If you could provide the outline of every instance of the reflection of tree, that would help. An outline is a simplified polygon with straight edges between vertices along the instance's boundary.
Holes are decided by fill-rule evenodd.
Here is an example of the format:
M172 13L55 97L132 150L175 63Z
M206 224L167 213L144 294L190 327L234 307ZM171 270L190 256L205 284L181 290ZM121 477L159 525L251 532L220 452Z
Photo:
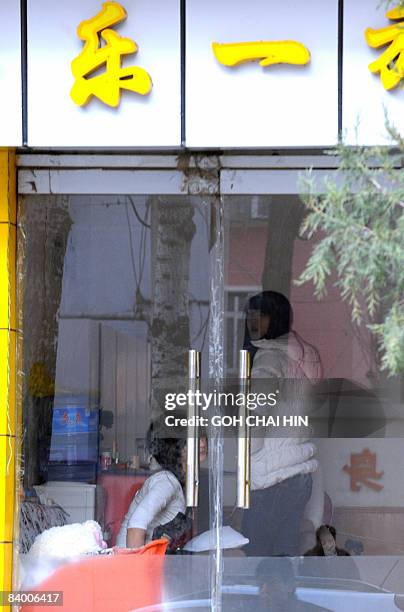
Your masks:
M190 347L189 302L189 268L191 243L195 233L194 210L189 201L167 196L163 198L152 198L152 204L152 302L153 306L151 331L152 407L153 415L162 411L162 387L175 388L176 384L183 384L186 376L187 353Z
M276 196L268 207L267 237L264 268L262 278L262 286L264 290L277 291L290 298L293 268L294 242L298 235L304 212L304 207L300 200L293 196Z
M58 196L42 196L26 200L26 205L21 207L22 222L25 234L24 249L24 284L23 291L24 313L23 327L24 331L24 370L26 374L26 388L24 392L24 451L28 459L25 463L25 485L37 484L45 477L52 423L53 389L55 379L58 327L58 313L61 297L64 258L67 240L71 224L66 198Z
M302 229L310 237L321 231L323 236L313 249L298 284L313 282L317 298L322 298L327 292L327 283L333 273L337 278L336 283L344 300L349 304L353 325L364 323L379 343L382 369L391 374L401 374L404 370L404 252L403 248L404 226L404 196L402 162L404 139L387 121L386 125L392 147L375 147L371 148L351 147L341 143L333 152L339 159L339 181L329 180L320 196L312 175L307 175L303 183L305 204L308 211Z

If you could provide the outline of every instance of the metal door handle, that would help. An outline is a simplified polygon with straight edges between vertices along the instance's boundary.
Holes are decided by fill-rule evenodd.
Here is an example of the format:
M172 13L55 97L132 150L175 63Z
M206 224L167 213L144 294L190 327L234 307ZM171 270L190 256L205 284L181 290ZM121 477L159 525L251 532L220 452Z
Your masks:
M196 391L200 390L201 374L201 352L194 350L190 350L188 356L189 391L188 410L187 443L186 483L186 503L187 507L198 507L199 480L199 407L196 398ZM189 424L193 421L194 425Z
M247 509L250 507L250 492L251 470L251 432L246 420L248 413L246 400L239 408L239 416L241 419L238 431L238 447L237 470L237 507ZM251 380L251 364L249 351L245 350L239 350L239 369L240 391L246 397L250 390Z

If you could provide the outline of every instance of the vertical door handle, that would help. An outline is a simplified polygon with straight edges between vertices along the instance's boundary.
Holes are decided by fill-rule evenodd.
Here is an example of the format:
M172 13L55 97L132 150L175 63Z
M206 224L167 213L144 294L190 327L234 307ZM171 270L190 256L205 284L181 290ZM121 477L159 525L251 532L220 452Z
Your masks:
M251 381L251 364L249 351L245 350L239 350L239 373L240 391L244 396L245 400L239 409L240 424L238 430L238 446L237 469L237 507L247 509L250 507L250 492L251 470L251 432L246 420L248 415L247 406L247 395L250 391Z
M188 359L188 372L189 382L188 407L187 445L186 484L186 503L187 507L198 507L199 480L199 406L196 397L196 391L200 391L201 375L201 352L194 350L189 350Z

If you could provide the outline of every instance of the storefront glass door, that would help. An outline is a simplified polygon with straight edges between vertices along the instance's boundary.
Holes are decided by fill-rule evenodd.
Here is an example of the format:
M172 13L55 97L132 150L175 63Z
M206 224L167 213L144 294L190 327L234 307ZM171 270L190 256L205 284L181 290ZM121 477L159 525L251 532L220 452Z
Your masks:
M101 527L107 547L135 545L127 540L133 498L152 474L167 477L167 483L157 483L145 501L146 514L132 529L142 528L146 543L156 536L152 531L177 519L169 534L179 545L218 524L210 517L209 491L217 479L208 470L215 453L202 429L199 477L199 502L186 513L185 498L187 428L182 425L166 426L164 419L177 395L189 389L188 357L191 348L200 354L200 374L207 380L213 359L209 357L211 282L211 254L216 248L210 220L215 214L214 203L208 198L176 196L31 196L23 198L20 208L20 299L24 330L24 497L22 513L35 513L23 527L21 554L27 553L36 535L50 524L35 517L37 509L29 498L51 499L61 508L56 523L81 523L94 519ZM210 589L209 551L213 542L204 548L206 571L194 577L202 581L195 590ZM175 412L175 418L188 415L184 402ZM160 517L158 508L170 505Z
M321 236L308 237L299 231L306 211L294 188L290 194L201 196L167 195L34 195L21 198L19 255L20 277L19 290L24 338L24 492L21 554L27 553L37 533L54 524L98 521L107 547L131 545L130 534L148 543L163 525L177 546L210 530L210 536L194 541L190 553L167 558L163 589L165 599L191 600L208 609L256 609L258 599L265 607L265 596L299 598L332 610L324 591L333 589L331 582L320 585L321 580L371 579L352 559L336 566L297 558L316 547L316 529L325 523L337 529L336 546L353 554L382 555L387 574L391 557L402 555L404 544L394 535L401 518L401 488L393 490L394 453L398 452L402 433L398 381L386 381L380 370L375 342L366 325L355 326L333 276L326 295L318 299L311 285L297 282ZM207 421L199 424L200 464L196 477L200 495L196 507L186 510L187 444L196 432L179 419L189 416L189 350L200 352L199 390L206 395L198 408ZM132 504L136 493L155 474L168 476L169 488L158 483L148 520ZM248 351L253 377L246 388L240 380L240 350ZM51 498L60 508L52 518L40 521L33 499L44 505ZM239 393L252 393L244 415L262 418L241 429ZM242 508L236 497L243 477L251 490ZM240 462L241 436L251 445L251 461ZM290 590L278 590L268 579L277 574ZM291 587L295 577L301 576L301 593Z

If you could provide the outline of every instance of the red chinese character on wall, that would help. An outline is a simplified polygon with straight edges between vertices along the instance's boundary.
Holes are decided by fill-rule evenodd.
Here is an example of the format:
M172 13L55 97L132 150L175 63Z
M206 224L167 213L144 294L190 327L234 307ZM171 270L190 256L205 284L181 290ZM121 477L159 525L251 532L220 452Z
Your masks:
M383 489L383 485L371 481L381 479L384 473L376 471L377 456L376 453L371 453L369 449L365 448L361 453L351 453L351 464L343 466L343 471L350 475L350 485L351 491L361 491L361 485L364 485L373 490L378 492Z

